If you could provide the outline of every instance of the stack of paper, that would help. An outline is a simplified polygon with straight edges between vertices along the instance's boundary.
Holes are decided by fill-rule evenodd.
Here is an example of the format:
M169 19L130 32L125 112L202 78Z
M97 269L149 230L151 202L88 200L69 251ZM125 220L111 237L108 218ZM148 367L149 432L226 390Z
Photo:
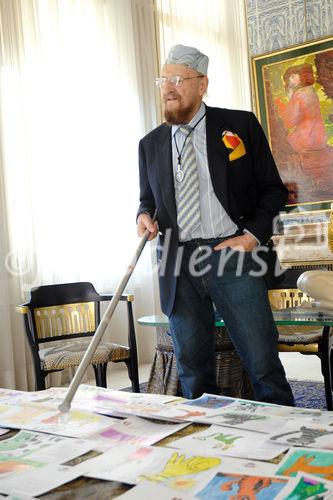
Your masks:
M74 398L72 409L67 413L60 412L58 406L66 393L62 388L32 393L17 391L0 390L0 464L0 493L20 497L36 497L82 475L102 480L122 482L133 488L121 498L151 498L188 500L192 498L221 498L282 499L333 498L333 416L330 412L288 407L207 394L196 400L188 401L167 396L129 393L82 385ZM183 431L191 423L197 424L196 433ZM21 429L16 435L6 438L7 429ZM165 446L157 445L162 439L176 433Z

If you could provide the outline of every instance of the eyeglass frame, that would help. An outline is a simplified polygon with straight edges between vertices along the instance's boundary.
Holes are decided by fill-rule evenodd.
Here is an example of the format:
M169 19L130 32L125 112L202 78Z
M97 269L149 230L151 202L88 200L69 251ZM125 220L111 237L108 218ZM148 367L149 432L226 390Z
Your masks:
M181 87L184 81L184 80L188 80L198 78L203 78L206 76L204 75L198 75L191 77L183 77L179 75L174 75L170 77L166 77L164 76L155 78L155 84L158 88L162 88L165 84L167 82L172 85L176 87Z

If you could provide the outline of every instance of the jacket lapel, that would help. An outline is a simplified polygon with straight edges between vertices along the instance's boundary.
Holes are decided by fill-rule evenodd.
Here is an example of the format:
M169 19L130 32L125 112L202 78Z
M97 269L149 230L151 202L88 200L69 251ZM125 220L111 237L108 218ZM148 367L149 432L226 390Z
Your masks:
M222 134L224 130L228 129L228 125L224 120L220 113L215 117L214 109L206 106L206 130L207 152L209 170L214 191L217 197L224 208L227 212L228 206L227 177L227 170L229 162L228 152L222 140Z
M160 135L159 140L156 144L157 152L157 156L159 183L161 187L163 202L172 220L177 224L177 219L175 199L175 194L173 172L171 137L171 133L170 126L165 125Z

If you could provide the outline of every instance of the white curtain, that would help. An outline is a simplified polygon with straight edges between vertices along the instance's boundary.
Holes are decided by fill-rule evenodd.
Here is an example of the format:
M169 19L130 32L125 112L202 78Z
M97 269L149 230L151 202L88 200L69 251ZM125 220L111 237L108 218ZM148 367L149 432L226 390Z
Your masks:
M177 44L194 46L209 56L209 65L208 72L209 82L208 93L204 100L208 105L238 109L251 110L251 100L247 35L247 24L244 0L156 0L160 51L160 61L162 65L171 46Z
M242 1L214 0L60 0L0 0L0 204L0 386L21 389L33 388L33 374L24 334L22 317L15 312L15 305L25 301L33 285L84 280L93 282L99 291L112 291L122 275L138 243L135 230L135 215L138 203L137 147L139 138L160 122L159 96L152 82L171 45L178 43L195 45L210 56L208 104L250 109L244 5ZM135 317L159 311L156 276L152 276L151 249L147 246L128 287L128 292L135 292ZM154 333L137 326L140 362L149 362L153 353ZM117 311L113 323L113 342L124 342L121 310Z
M142 76L138 71L135 41L154 28L152 1L109 0L6 0L0 2L1 58L0 76L1 156L1 314L0 387L32 388L29 361L24 338L22 317L15 313L15 305L26 300L30 287L42 284L85 280L93 282L98 290L112 291L122 275L138 243L135 226L135 216L138 204L137 146L139 138L156 124L155 104L152 100L147 114L142 94L148 95L147 82L153 82L156 62L156 47L145 47L145 57L150 65ZM136 294L136 311L139 316L143 304L147 304L146 313L153 312L154 304L150 267L150 253L148 249L127 290ZM121 313L116 316L116 331L120 330ZM146 350L144 337L140 343L143 358ZM126 337L113 337L113 341L126 341Z

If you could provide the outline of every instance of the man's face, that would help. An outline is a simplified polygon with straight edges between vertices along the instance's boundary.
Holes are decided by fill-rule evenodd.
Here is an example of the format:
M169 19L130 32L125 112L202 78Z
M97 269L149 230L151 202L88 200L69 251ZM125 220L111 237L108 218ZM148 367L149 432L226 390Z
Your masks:
M179 76L192 79L184 80L180 86L176 86L167 81L161 88L161 94L165 119L168 124L184 124L189 123L199 108L204 94L207 88L208 82L208 77L192 78L201 75L194 70L184 65L166 64L162 69L161 76L168 78L172 76Z

